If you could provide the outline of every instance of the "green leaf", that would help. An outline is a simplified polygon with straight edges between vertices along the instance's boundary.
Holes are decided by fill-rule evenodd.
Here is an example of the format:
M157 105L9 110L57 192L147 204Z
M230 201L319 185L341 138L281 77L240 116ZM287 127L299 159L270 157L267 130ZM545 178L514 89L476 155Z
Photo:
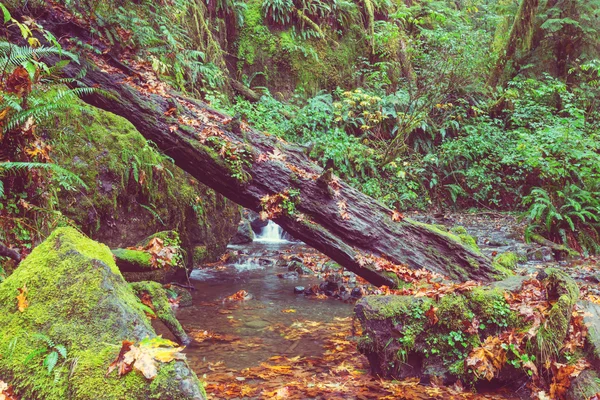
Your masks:
M4 5L5 4L0 3L0 9L1 9L3 14L4 24L5 24L12 20L12 17L9 11Z
M47 355L44 360L43 364L47 369L48 373L51 373L58 361L59 357L59 355L57 351L53 351Z

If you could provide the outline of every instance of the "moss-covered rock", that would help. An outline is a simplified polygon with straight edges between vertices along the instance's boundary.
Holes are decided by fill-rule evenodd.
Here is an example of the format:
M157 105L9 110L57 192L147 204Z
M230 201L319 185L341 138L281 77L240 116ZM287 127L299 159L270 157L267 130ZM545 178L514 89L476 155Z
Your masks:
M137 298L118 270L108 247L93 241L71 228L59 228L40 244L0 286L0 353L2 357L0 364L0 376L14 386L23 399L33 400L92 399L203 399L205 396L201 385L186 363L179 361L160 365L158 376L151 382L135 371L119 378L115 372L105 377L109 365L117 356L123 340L137 341L155 334ZM57 346L65 346L66 359L61 358L50 374L43 361L50 351L42 349L50 342ZM23 312L18 311L16 295L26 286L28 306Z
M150 253L141 250L123 249L113 249L111 251L121 272L140 272L152 270L152 257Z
M51 155L55 163L68 169L80 176L89 188L88 190L66 191L59 195L59 209L88 235L114 248L119 248L132 246L158 231L171 230L178 232L181 238L182 246L190 256L196 246L205 246L207 250L207 260L215 261L220 257L236 230L239 219L239 208L174 165L170 159L160 153L126 119L82 103L78 107L62 113L57 113L54 119L42 127L53 149Z
M135 294L141 299L145 294L150 298L153 306L153 310L156 316L171 332L181 344L188 345L191 341L178 320L177 320L168 300L167 292L160 283L149 281L131 283L130 285Z
M519 319L516 313L510 309L500 289L478 288L463 295L453 294L442 297L438 302L425 297L393 296L367 296L358 302L355 311L364 328L363 338L359 345L359 350L366 355L369 360L372 372L385 377L400 379L412 376L425 377L435 375L449 381L465 378L464 361L470 351L481 343L482 338L496 334L509 326L518 326Z
M517 332L528 332L534 323L510 307L505 298L506 290L519 291L524 280L510 277L505 284L500 283L487 287L477 287L462 294L448 294L435 301L429 298L402 296L367 296L358 302L354 310L364 329L363 337L359 343L359 349L369 360L372 372L383 377L402 379L410 376L425 377L435 375L448 381L459 380L476 382L479 378L465 370L465 357L489 336L495 336L513 329ZM542 282L552 307L536 334L525 345L541 366L552 356L555 360L566 337L573 308L579 293L576 283L562 271L550 268L545 270ZM501 379L512 381L516 375L524 376L524 371L506 367L501 372Z

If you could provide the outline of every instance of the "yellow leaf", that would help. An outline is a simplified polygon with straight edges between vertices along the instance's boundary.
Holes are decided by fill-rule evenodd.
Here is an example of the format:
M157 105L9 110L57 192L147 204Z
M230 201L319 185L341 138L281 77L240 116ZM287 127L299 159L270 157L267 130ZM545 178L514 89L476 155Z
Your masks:
M19 294L16 298L17 298L18 302L18 309L20 312L24 312L29 305L29 303L26 297L28 291L25 285L24 284L23 288L18 288Z

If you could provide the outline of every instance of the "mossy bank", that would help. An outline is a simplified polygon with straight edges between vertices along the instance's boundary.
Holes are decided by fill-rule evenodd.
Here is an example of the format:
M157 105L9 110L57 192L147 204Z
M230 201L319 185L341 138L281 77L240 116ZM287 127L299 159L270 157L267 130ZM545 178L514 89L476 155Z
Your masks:
M239 217L238 206L198 182L173 164L172 160L163 155L136 130L127 120L115 115L80 102L78 107L56 116L43 126L53 147L52 156L56 163L79 175L88 186L89 190L61 191L59 209L87 234L113 248L132 246L158 231L173 230L179 233L183 247L191 258L198 246L204 249L203 258L196 261L215 260L222 254L230 238L235 234Z

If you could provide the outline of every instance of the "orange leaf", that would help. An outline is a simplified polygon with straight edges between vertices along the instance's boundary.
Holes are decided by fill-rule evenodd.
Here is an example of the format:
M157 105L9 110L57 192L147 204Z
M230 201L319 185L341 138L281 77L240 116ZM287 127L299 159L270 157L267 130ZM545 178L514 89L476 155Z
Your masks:
M436 314L437 308L432 305L428 311L425 314L427 317L431 325L436 325L439 320L439 319Z
M18 288L19 293L20 294L16 297L18 301L18 309L20 312L24 312L29 305L29 303L27 299L26 298L28 290L27 289L25 285L24 284L23 288Z
M22 66L18 66L13 72L7 79L6 84L6 92L13 93L20 97L21 97L30 93L32 88L32 83L28 71Z
M395 209L392 213L392 220L395 222L399 222L403 220L404 219L404 215L398 211L396 210Z
M124 355L129 352L130 349L133 344L131 341L123 340L121 349L117 357L110 365L106 374L107 377L114 369L119 368L118 372L119 376L125 375L133 369L131 365L124 363Z
M466 366L471 369L478 378L484 378L489 381L494 378L499 371L506 362L506 352L502 347L503 342L497 337L488 336L483 345L472 350L466 360Z

